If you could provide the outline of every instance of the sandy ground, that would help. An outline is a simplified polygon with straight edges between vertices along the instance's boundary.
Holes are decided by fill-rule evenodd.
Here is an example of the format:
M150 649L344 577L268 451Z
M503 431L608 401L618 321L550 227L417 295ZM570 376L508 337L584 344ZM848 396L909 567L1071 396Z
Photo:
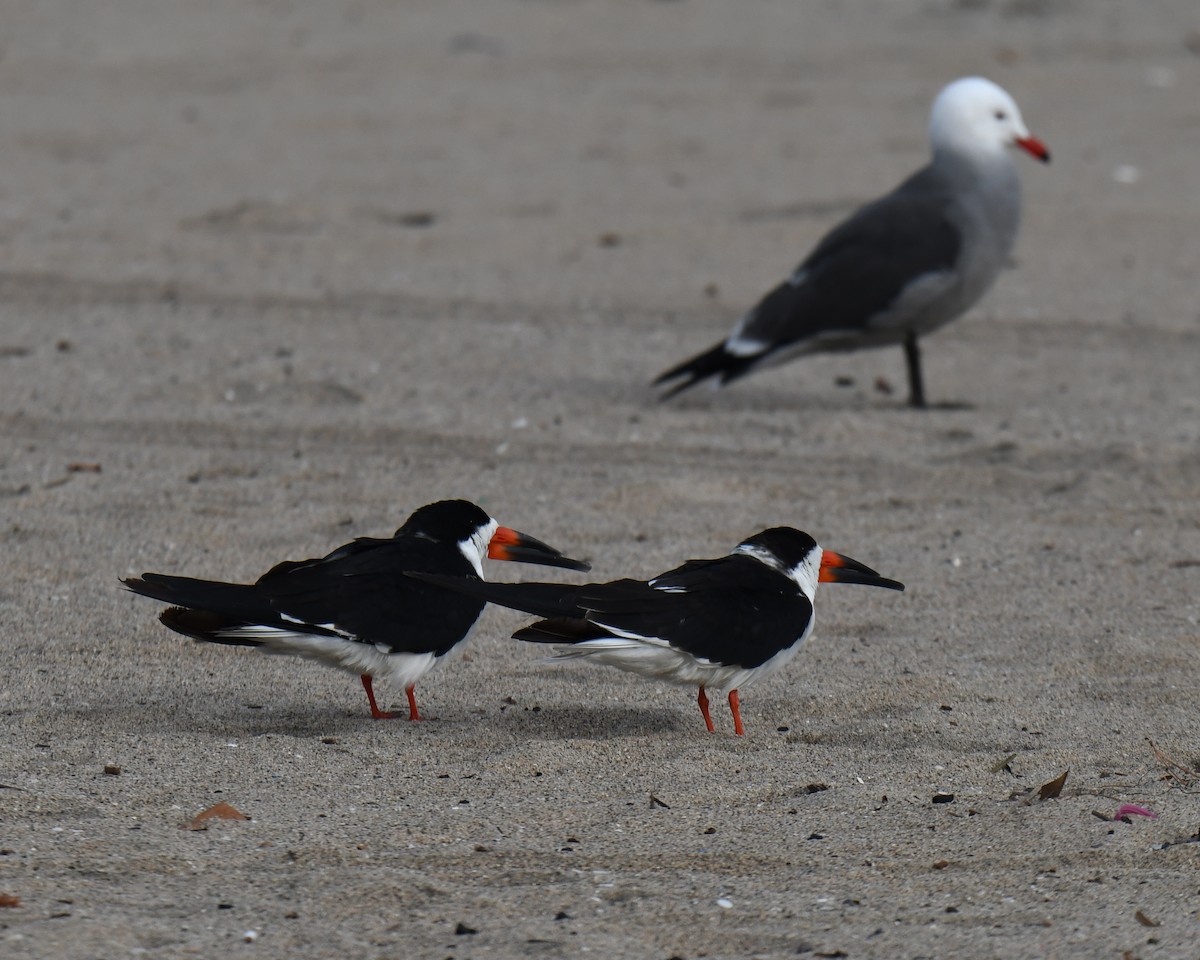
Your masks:
M4 541L0 865L0 953L6 958L229 957L1197 957L1200 949L1199 793L1155 758L1148 740L1188 769L1198 767L1200 403L1196 236L1200 213L1200 18L1195 3L632 1L7 3L0 49L0 534ZM764 526L788 523L908 584L907 593L826 587L815 637L787 670L743 695L748 736L705 732L690 692L583 665L555 667L507 636L524 618L489 610L471 644L417 688L428 722L371 722L356 679L318 666L186 642L158 625L155 604L119 590L117 577L152 570L245 579L283 558L318 555L356 534L388 535L416 505L453 495L475 499L501 520L593 561L597 578L652 574L689 557L715 556ZM1014 265L978 310L926 342L929 413L906 410L899 350L803 361L724 390L656 405L649 378L714 340L839 217L923 162L927 102L948 79L978 71L1008 87L1056 162L1022 164L1028 210ZM179 826L219 800L253 817L192 833ZM1069 769L1061 797L1029 803L1029 792ZM1105 823L1123 802L1149 807L1159 818ZM491 576L518 580L531 569L494 564Z

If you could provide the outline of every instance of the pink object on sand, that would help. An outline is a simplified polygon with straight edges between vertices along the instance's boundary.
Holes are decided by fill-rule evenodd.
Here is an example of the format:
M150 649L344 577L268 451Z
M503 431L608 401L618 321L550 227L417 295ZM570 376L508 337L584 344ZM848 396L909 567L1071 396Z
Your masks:
M1120 820L1129 816L1138 816L1147 817L1151 819L1157 819L1158 815L1143 807L1132 804L1123 804L1119 808L1113 819Z

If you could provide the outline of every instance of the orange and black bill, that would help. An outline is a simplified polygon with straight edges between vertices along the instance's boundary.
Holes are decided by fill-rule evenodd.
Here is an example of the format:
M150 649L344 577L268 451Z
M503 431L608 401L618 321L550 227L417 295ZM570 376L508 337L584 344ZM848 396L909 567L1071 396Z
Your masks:
M590 571L590 563L569 558L559 551L532 537L501 525L490 540L488 558L552 566L581 571Z
M905 589L903 583L882 577L874 570L861 563L843 555L825 549L822 554L819 582L853 583L869 585L902 591Z

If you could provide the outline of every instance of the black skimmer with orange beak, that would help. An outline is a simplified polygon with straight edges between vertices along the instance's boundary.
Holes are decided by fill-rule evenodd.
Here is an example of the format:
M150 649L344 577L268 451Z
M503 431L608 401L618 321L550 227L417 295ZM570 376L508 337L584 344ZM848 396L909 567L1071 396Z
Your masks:
M813 629L815 592L819 582L859 583L903 591L903 584L883 577L870 568L845 556L822 549L810 535L789 527L775 527L749 537L724 558L691 561L646 581L628 579L578 586L542 583L491 583L416 572L410 575L427 583L546 618L513 634L516 639L557 645L555 659L584 658L648 677L699 687L698 702L708 730L714 731L705 690L727 691L737 735L744 734L738 689L782 667L796 654Z
M372 678L388 680L405 688L411 721L420 719L414 695L414 684L469 633L483 609L484 602L411 579L406 573L415 570L481 581L484 557L541 564L586 572L589 564L569 558L534 538L498 524L482 508L461 499L434 503L416 510L391 538L358 538L319 559L281 562L252 584L237 584L150 573L122 581L134 592L172 605L159 618L169 629L201 641L254 647L265 653L298 655L361 675L374 719L394 717L377 706Z

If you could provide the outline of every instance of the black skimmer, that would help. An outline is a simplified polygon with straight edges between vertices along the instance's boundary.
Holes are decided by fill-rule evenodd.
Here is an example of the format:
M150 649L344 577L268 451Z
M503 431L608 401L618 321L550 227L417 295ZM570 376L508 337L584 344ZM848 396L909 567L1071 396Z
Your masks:
M648 677L699 687L697 700L709 732L714 730L705 689L727 691L737 735L743 735L738 689L788 663L811 633L814 621L814 596L818 582L859 583L903 591L903 585L850 558L821 548L810 535L789 527L775 527L743 540L726 558L691 561L647 581L628 579L579 586L542 583L487 583L425 573L410 574L424 581L545 618L513 634L516 639L557 645L555 659L585 658Z
M255 647L266 653L298 655L361 675L374 719L394 717L377 706L372 680L376 677L397 683L406 689L410 720L420 720L413 685L469 633L486 604L409 578L405 573L414 570L482 580L482 559L487 557L587 571L589 564L568 558L535 538L501 526L482 509L466 500L447 500L424 506L413 513L391 538L360 537L319 559L281 562L251 584L237 584L150 573L122 581L131 591L173 605L159 616L163 624L181 634L206 642Z
M912 407L926 406L918 340L964 313L990 288L1008 259L1017 235L1020 213L1020 182L1007 147L1019 147L1045 163L1051 158L1044 144L1028 132L1014 99L996 84L977 76L956 80L940 92L933 104L929 129L932 160L888 194L863 207L827 234L793 273L743 316L723 342L659 375L654 384L681 381L663 394L663 400L713 376L720 386L752 372L805 354L902 344L905 351Z

